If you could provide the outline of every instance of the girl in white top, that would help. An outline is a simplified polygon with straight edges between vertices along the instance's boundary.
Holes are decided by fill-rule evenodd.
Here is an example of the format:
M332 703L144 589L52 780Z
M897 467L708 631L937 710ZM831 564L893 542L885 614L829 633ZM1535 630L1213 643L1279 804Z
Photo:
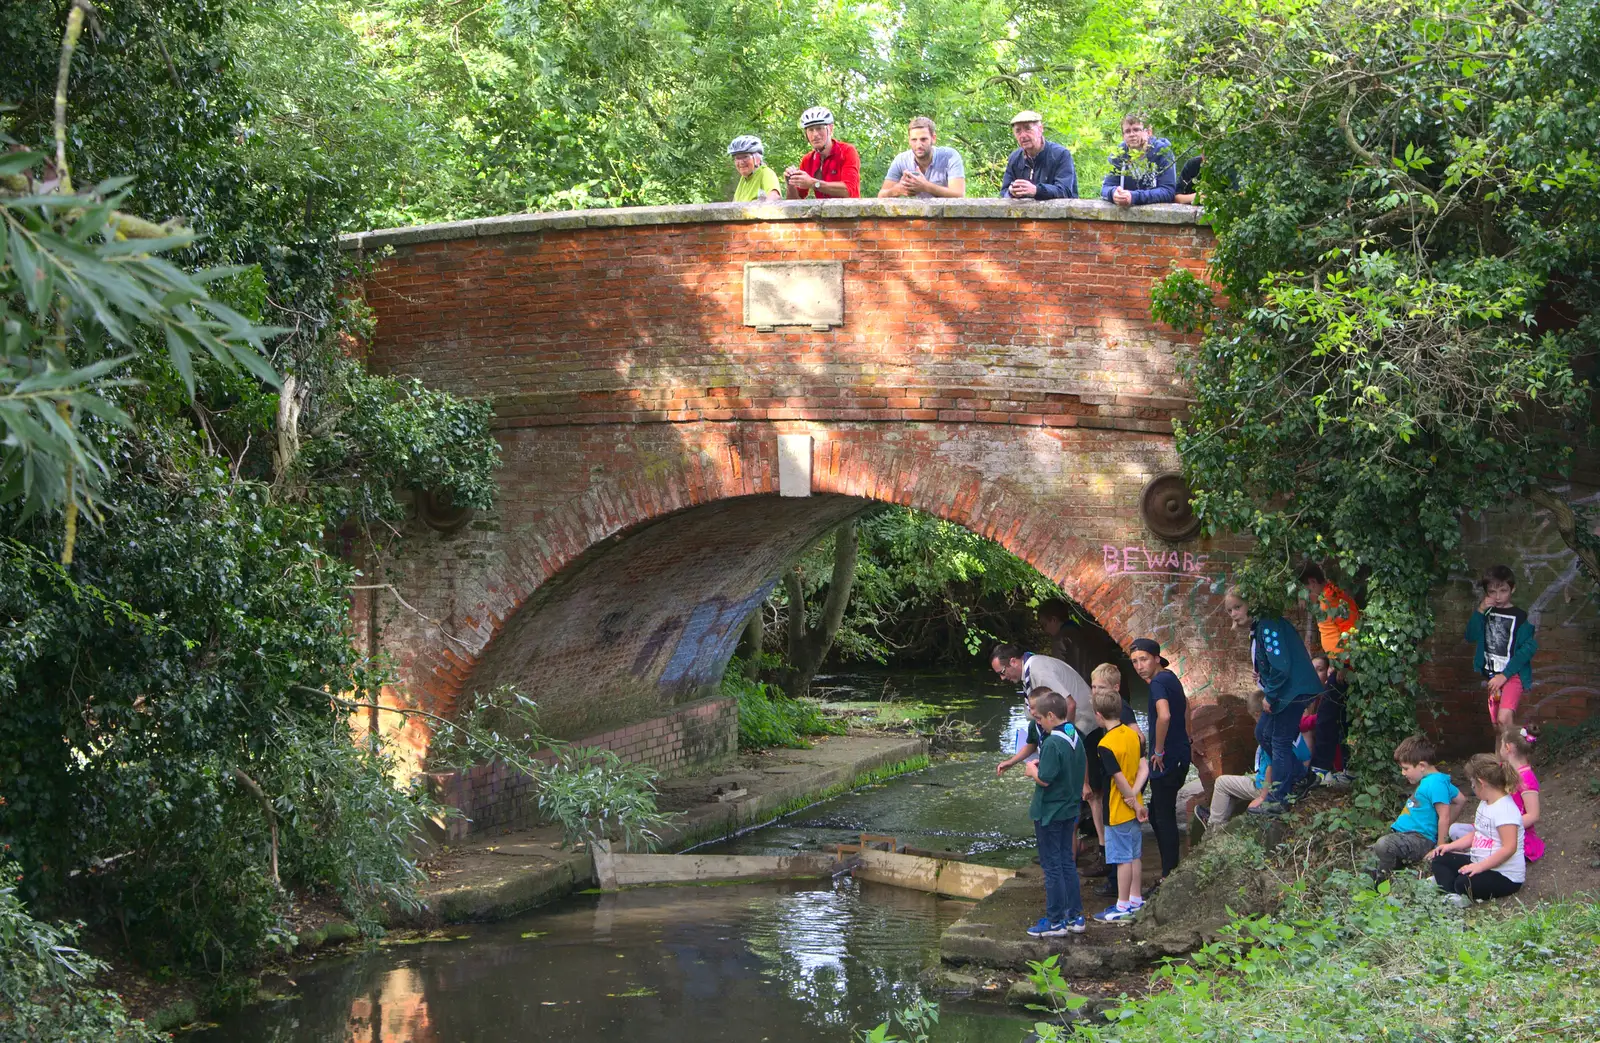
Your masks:
M1479 802L1472 833L1436 847L1432 853L1435 882L1460 903L1507 896L1519 890L1526 879L1522 814L1510 795L1517 777L1515 771L1491 754L1475 754L1464 767Z

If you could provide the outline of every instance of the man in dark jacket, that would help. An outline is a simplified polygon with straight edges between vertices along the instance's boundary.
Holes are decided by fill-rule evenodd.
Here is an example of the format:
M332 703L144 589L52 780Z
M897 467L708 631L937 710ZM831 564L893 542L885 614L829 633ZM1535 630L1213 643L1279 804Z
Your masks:
M1002 184L1001 198L1033 199L1042 201L1077 197L1077 182L1074 164L1070 151L1059 143L1049 142L1044 139L1043 116L1031 110L1023 110L1011 120L1015 138L1019 146L1009 157Z
M1119 154L1111 158L1112 171L1104 178L1101 195L1104 200L1123 207L1173 202L1177 183L1176 165L1169 141L1163 138L1154 138L1142 117L1128 114L1122 121L1123 146Z

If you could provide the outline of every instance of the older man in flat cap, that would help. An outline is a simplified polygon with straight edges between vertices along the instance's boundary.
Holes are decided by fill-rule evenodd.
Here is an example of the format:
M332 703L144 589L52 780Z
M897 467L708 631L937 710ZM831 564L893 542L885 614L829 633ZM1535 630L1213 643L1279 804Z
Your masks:
M1045 140L1042 115L1030 109L1015 114L1011 122L1018 147L1009 158L1002 183L1001 198L1031 199L1042 201L1076 197L1078 193L1075 169L1070 151L1061 144Z

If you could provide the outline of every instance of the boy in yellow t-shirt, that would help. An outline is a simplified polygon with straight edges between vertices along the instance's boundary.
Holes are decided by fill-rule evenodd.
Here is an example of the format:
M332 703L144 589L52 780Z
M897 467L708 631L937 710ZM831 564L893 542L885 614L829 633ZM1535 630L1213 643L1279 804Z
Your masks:
M1106 731L1099 744L1098 755L1110 783L1106 814L1106 862L1117 866L1118 901L1094 917L1100 923L1130 922L1144 903L1142 896L1142 823L1148 820L1148 811L1139 796L1148 778L1149 762L1143 754L1139 732L1121 722L1122 701L1119 692L1095 690L1093 700L1097 721Z
M758 137L751 135L740 135L729 144L728 149L740 178L733 197L733 202L748 202L775 203L781 200L783 194L778 177L772 169L764 165L764 145Z

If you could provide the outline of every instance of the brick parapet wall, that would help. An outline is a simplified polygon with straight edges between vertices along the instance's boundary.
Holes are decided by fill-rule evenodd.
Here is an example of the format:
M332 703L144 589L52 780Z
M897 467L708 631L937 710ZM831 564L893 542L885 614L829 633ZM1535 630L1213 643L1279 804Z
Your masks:
M672 713L578 740L571 745L610 750L626 762L646 765L665 775L717 763L735 754L738 744L738 704L730 698L716 697L681 706ZM463 813L447 822L444 839L450 843L484 831L530 825L541 819L537 806L537 780L500 762L475 766L464 773L440 773L429 776L435 797ZM555 759L551 751L541 751L537 759L550 764Z

